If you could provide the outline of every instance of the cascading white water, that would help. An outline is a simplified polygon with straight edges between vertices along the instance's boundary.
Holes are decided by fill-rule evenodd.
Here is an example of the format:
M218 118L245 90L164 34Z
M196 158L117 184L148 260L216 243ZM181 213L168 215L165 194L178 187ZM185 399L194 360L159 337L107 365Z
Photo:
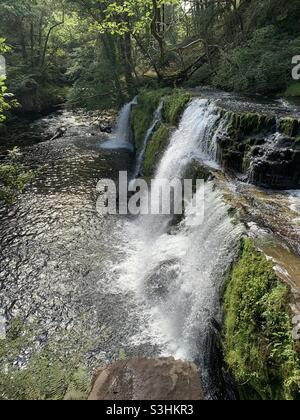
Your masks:
M125 259L115 270L119 275L119 287L135 295L144 311L144 333L132 339L139 343L149 340L160 347L162 354L192 360L198 360L208 396L214 395L209 363L205 362L211 349L207 348L212 320L221 321L220 297L225 278L236 253L242 231L240 226L233 225L228 215L228 208L224 203L220 193L215 190L213 182L208 182L197 191L197 195L202 196L204 188L204 222L195 220L195 210L191 204L186 208L185 219L177 226L170 231L171 216L140 216L136 220L128 222L125 234L130 245ZM169 146L161 160L155 178L154 183L160 179L173 179L183 176L188 164L195 159L207 160L214 166L216 165L207 154L208 139L219 118L216 108L207 101L196 99L186 109L179 127L172 135Z
M155 112L154 115L153 120L149 128L146 133L143 144L142 148L137 158L136 165L133 178L134 180L140 173L140 172L146 150L148 142L155 128L161 119L162 117L162 113L164 102L165 101L161 100L158 107Z
M137 104L137 97L130 102L125 105L122 109L119 116L116 129L112 136L112 139L104 143L101 147L107 149L128 149L133 150L133 146L131 142L131 127L130 122L132 107Z

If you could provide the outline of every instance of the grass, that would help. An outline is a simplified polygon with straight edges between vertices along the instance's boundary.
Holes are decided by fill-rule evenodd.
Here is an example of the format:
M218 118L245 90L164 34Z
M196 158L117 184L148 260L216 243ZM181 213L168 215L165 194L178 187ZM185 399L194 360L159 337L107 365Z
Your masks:
M245 240L241 256L239 260L232 271L225 295L225 345L226 361L238 385L242 399L282 400L295 400L300 398L300 366L299 351L292 337L292 328L289 306L290 299L288 286L281 282L275 274L271 263L259 252L255 248L250 240Z

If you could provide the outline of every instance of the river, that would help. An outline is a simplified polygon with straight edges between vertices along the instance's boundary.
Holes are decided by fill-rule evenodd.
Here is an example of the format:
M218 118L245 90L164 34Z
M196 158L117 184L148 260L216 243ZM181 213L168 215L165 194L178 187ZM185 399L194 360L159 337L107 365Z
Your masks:
M96 183L103 178L117 179L119 171L124 170L136 175L139 171L133 157L128 135L131 104L123 109L116 132L111 135L100 133L91 118L81 113L63 111L38 121L29 129L48 134L63 126L68 129L63 137L22 148L23 160L28 167L41 168L36 180L11 208L1 210L0 240L1 254L0 293L0 306L6 321L18 317L36 325L36 346L41 347L50 340L69 354L82 350L86 364L91 372L100 365L125 355L129 357L166 355L196 361L203 380L208 398L232 397L231 390L222 388L227 379L213 369L221 369L217 356L210 354L222 317L220 298L227 274L238 251L241 237L247 229L269 257L273 259L282 278L291 284L296 295L300 289L299 252L300 236L299 191L284 192L263 190L241 181L224 176L217 163L215 145L211 130L217 119L215 97L210 93L209 99L194 99L185 111L179 128L173 132L170 143L159 164L156 174L157 179L183 175L187 164L193 159L204 161L216 174L216 178L204 185L205 208L204 223L195 224L193 212L187 207L185 219L170 230L169 217L141 216L100 216L96 211ZM267 107L289 114L290 110L283 104L260 104L251 101L242 103L246 109L260 109ZM236 224L229 215L232 204L243 211L243 221ZM235 107L240 107L236 99L227 95L222 101ZM160 107L153 119L159 118ZM26 363L26 356L19 363Z

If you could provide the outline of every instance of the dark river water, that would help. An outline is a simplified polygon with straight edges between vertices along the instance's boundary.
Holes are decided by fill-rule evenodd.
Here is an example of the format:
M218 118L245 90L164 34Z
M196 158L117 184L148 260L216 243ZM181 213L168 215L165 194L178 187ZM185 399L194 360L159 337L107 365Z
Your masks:
M53 141L48 141L23 149L23 162L30 167L42 168L34 184L17 201L10 209L1 209L0 240L1 268L0 273L0 306L7 321L17 316L36 324L37 340L42 344L49 340L61 341L70 353L84 346L88 363L94 368L103 361L108 361L118 357L120 350L128 355L156 353L155 346L150 343L134 343L131 338L140 333L139 302L114 286L112 265L121 258L127 246L126 239L120 233L126 218L99 216L96 211L96 183L103 178L117 178L119 170L132 170L132 156L127 150L103 150L100 145L109 139L109 135L99 133L92 120L75 114L64 112L37 122L32 129L53 133L57 127L68 127L67 133L63 137Z

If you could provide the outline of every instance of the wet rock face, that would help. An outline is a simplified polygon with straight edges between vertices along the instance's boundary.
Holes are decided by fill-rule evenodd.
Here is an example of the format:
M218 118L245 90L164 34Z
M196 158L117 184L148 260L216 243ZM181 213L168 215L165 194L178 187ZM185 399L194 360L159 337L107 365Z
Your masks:
M299 188L300 184L300 144L292 138L280 133L277 133L266 138L265 143L250 152L250 167L251 171L249 180L253 183L260 186L283 189L294 188Z
M177 361L173 358L162 358L154 359L138 358L125 361L120 361L99 370L95 377L92 391L88 400L204 400L202 387L196 366L192 363L188 362Z
M289 189L300 188L300 121L292 118L283 118L279 120L275 118L262 116L255 114L241 114L229 112L221 115L227 119L226 133L221 136L218 140L218 151L219 159L224 168L239 174L243 174L248 181L256 185L268 188L281 189Z

